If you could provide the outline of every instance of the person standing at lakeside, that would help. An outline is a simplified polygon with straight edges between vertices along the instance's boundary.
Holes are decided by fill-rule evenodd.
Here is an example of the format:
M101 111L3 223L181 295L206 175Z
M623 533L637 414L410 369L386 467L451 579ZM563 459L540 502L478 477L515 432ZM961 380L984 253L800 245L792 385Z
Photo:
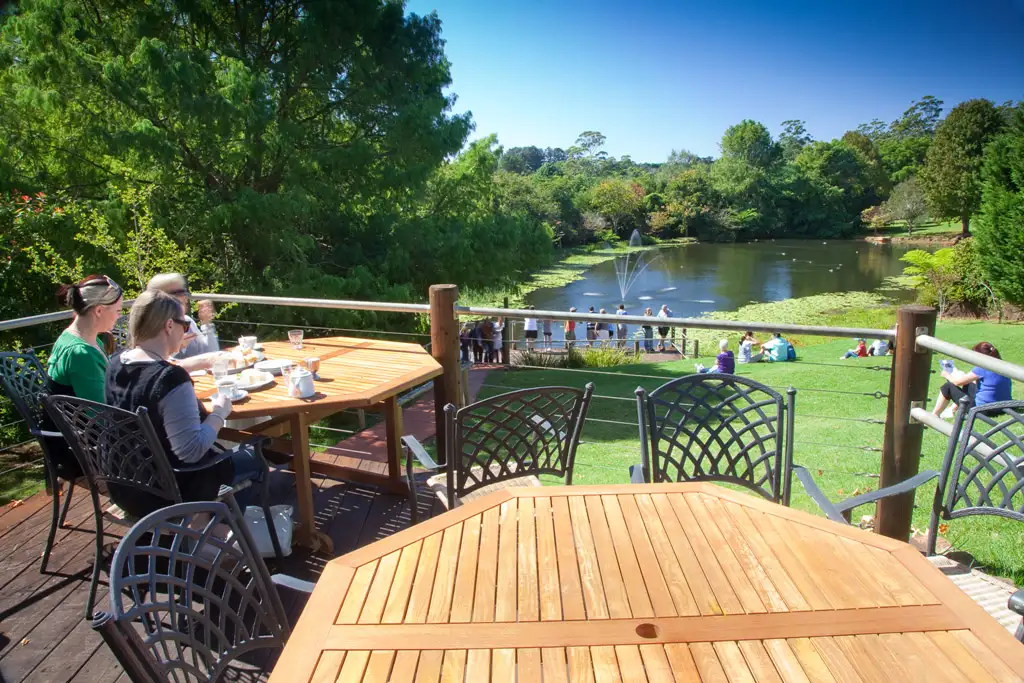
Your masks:
M654 351L654 335L653 326L645 324L642 328L644 335L644 344L645 352L650 353ZM644 314L645 317L653 317L653 312L651 307L646 307Z
M587 346L591 347L597 338L596 330L597 332L596 323L592 320L588 320L586 323L586 330ZM594 306L590 306L588 311L590 314L594 314L595 310Z
M543 338L544 340L544 349L549 352L552 350L552 322L550 319L541 320Z
M483 359L482 332L481 323L478 321L473 324L473 326L470 331L470 337L473 353L473 363L481 363Z
M531 352L534 350L538 334L537 318L524 318L524 334L526 342L527 350ZM535 306L529 305L527 310L533 310Z
M486 362L490 362L493 352L494 347L493 340L493 323L489 318L485 318L481 324L481 335L483 351L483 357Z
M496 322L493 323L493 345L492 356L488 361L495 363L500 361L501 354L503 346L503 333L504 327L503 318L499 317Z
M658 332L660 339L658 347L658 351L661 352L669 350L666 346L666 341L671 329L669 326L658 326ZM663 304L657 315L658 318L667 319L672 316L672 312L667 305Z
M601 342L600 346L607 346L607 342L611 337L611 331L610 324L600 320L596 325L597 338ZM602 308L598 311L600 315L607 315L606 309Z
M624 323L616 323L616 336L618 348L624 348L628 334L628 325ZM615 314L621 316L628 315L624 304L620 303Z
M564 327L564 333L567 350L574 348L576 337L576 321L572 320L566 320ZM570 307L569 312L574 313L578 310L574 307Z

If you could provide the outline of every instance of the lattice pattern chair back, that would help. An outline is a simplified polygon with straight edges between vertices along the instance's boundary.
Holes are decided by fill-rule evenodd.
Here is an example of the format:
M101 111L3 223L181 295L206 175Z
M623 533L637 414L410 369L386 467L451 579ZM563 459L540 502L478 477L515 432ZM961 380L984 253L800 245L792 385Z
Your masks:
M929 534L929 554L934 554L939 521L978 515L992 515L1024 522L1024 401L1005 401L969 408L965 401L958 409L935 496Z
M710 373L686 376L670 381L648 394L642 387L636 390L644 480L649 482L710 481L739 484L775 502L789 503L795 390L790 388L785 399L777 392L758 382L732 374Z
M143 670L156 670L164 681L219 681L230 667L229 677L239 671L231 663L258 649L283 647L290 633L282 601L245 525L238 522L243 517L232 501L231 505L219 502L194 502L177 504L151 513L134 525L118 546L111 563L110 613L97 615L94 624L120 661L141 663Z
M31 353L2 352L0 356L0 386L14 404L16 409L26 422L30 429L42 429L46 423L45 400L49 393L49 378L39 359Z
M567 387L547 387L519 390L487 398L457 410L451 403L445 408L448 433L447 476L449 507L454 507L458 498L490 484L527 475L550 474L566 478L566 484L571 484L574 459L582 426L595 386L589 382L583 390Z
M105 485L115 499L117 489L132 489L142 494L166 500L168 504L182 501L179 489L168 459L144 407L135 413L111 406L70 396L52 396L47 399L47 410L73 449L92 485L102 490Z

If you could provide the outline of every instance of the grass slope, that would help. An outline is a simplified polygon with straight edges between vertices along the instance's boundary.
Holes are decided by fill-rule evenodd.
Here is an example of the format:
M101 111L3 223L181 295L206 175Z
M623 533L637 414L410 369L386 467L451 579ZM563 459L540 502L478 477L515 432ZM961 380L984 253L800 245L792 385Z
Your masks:
M871 358L841 361L838 357L853 344L850 340L833 340L803 347L797 363L739 366L739 372L784 392L789 385L797 389L794 460L812 470L826 494L836 501L877 487L886 400L873 397L875 392L888 393L890 358ZM514 388L559 384L577 386L593 380L596 390L577 456L574 484L627 483L629 466L640 461L634 390L639 385L651 390L670 379L694 371L692 362L643 363L591 371L515 370L490 374L484 392L495 393ZM1024 524L993 518L975 518L950 523L946 536L955 548L968 552L992 572L1024 584ZM941 324L938 333L944 339L967 346L983 339L994 343L1008 360L1024 364L1024 339L1020 326L979 322ZM925 436L921 469L939 469L944 451L946 438L929 430ZM922 533L926 533L934 488L925 488L919 490L913 524ZM814 503L794 481L793 506L820 514ZM855 511L855 515L874 514L868 505ZM938 391L938 376L933 374L931 395ZM858 318L865 314L856 311L851 317ZM834 324L849 322L833 319Z

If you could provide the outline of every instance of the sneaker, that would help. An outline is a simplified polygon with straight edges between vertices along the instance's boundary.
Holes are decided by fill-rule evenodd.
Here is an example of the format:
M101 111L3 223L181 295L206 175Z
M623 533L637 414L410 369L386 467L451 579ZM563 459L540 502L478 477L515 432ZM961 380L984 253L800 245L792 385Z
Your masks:
M696 365L695 363L695 368L698 373L703 373L706 369L704 365L699 363L697 363Z
M946 407L946 408L940 416L943 419L952 419L954 415L953 405L951 405Z

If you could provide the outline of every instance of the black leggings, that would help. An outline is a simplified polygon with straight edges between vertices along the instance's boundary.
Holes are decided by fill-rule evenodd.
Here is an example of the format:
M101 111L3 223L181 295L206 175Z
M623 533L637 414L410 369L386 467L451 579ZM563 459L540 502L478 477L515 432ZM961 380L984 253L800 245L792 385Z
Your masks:
M965 396L969 398L969 405L973 405L974 400L974 396L977 390L977 385L973 382L967 385L965 389L951 382L947 381L941 386L940 391L941 395L953 403L958 404Z

